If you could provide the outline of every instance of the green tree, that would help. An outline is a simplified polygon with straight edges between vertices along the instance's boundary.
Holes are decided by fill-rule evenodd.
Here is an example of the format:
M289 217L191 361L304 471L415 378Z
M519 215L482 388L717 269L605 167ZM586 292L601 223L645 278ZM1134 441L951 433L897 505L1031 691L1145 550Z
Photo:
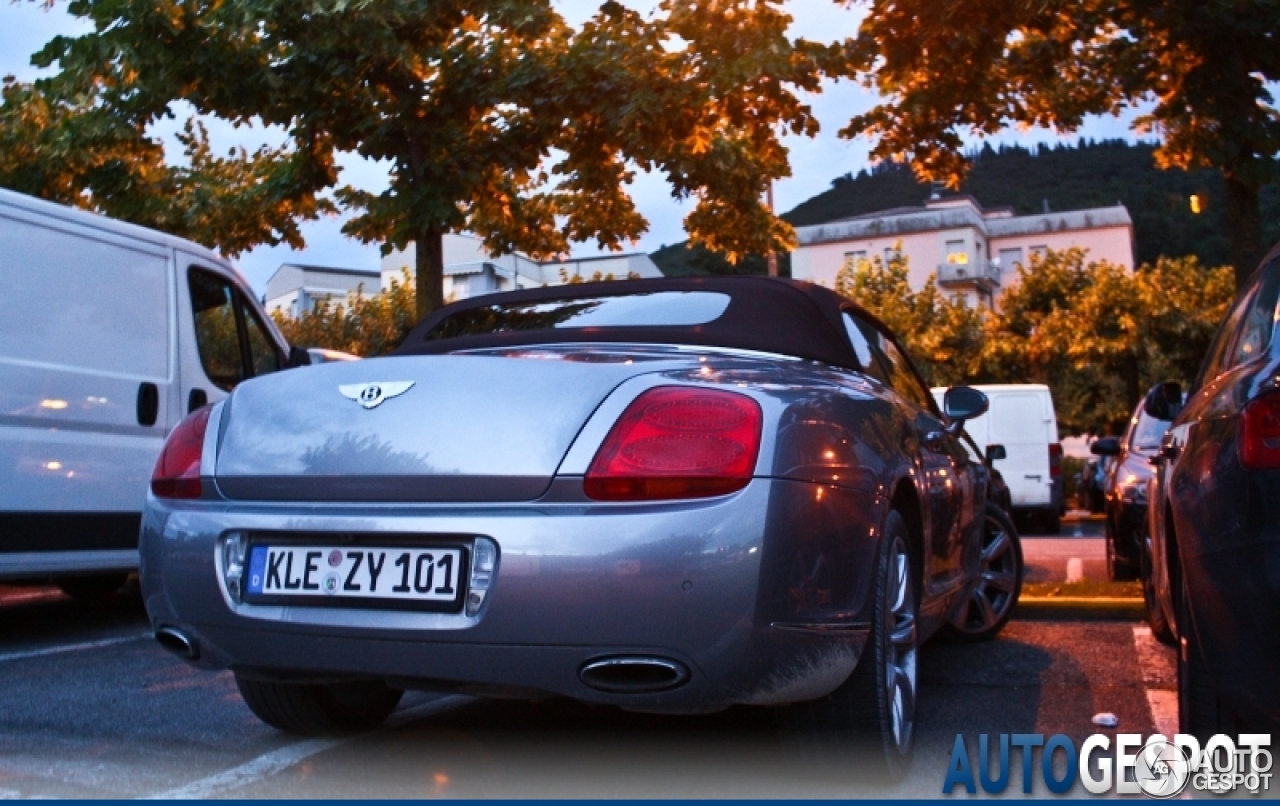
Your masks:
M418 317L442 302L443 233L464 230L478 234L494 254L518 249L540 259L567 251L569 243L592 240L609 249L639 237L647 225L626 191L635 167L663 171L678 197L696 196L698 203L685 221L694 239L733 257L791 245L791 229L770 214L760 200L769 182L789 171L779 128L812 134L818 126L796 91L817 89L822 48L787 39L779 0L664 0L656 17L646 18L609 1L578 31L567 25L548 0L262 0L72 0L69 11L93 21L95 32L74 39L56 38L35 59L61 69L46 89L61 98L99 89L96 109L140 131L169 113L175 100L235 124L261 122L288 132L295 204L307 210L328 187L351 216L344 230L355 238L397 249L414 242ZM350 151L390 166L390 186L380 194L337 186L335 155Z
M298 197L295 154L267 147L251 153L239 148L222 158L212 151L203 125L189 120L177 137L183 148L183 160L170 165L161 143L145 135L145 127L107 112L97 89L92 87L79 94L53 95L38 87L6 77L0 95L0 186L45 199L92 210L191 239L234 256L255 245L286 243L296 248L304 244L297 224L332 209L331 204L311 196Z
M995 135L1010 126L1049 126L1065 132L1075 130L1087 115L1149 108L1134 123L1140 130L1153 130L1163 140L1155 156L1161 167L1214 167L1222 173L1226 189L1226 218L1237 282L1243 282L1263 255L1259 189L1277 175L1276 153L1280 151L1280 119L1267 83L1280 80L1280 53L1272 39L1280 26L1280 4L1266 0L1039 0L1030 3L1001 0L873 0L857 37L848 44L844 72L861 75L886 98L885 102L853 118L844 136L870 135L876 158L910 161L921 177L944 180L958 188L967 168L961 134Z
M834 288L873 314L899 338L928 383L941 386L978 381L982 371L984 309L970 307L960 300L949 299L938 292L934 276L930 275L920 292L912 291L909 282L909 265L904 253L899 248L887 262L878 257L843 267L837 275Z
M349 294L345 304L324 304L295 318L278 311L272 311L272 318L290 344L333 349L364 357L371 357L388 354L402 342L416 323L416 297L411 276L406 266L399 280L393 280L390 287L370 296L363 296L363 290Z
M1029 266L1019 268L1019 280L999 297L997 310L974 308L939 293L932 275L918 292L910 287L907 261L901 256L884 263L879 258L841 269L834 288L877 316L901 341L930 383L941 386L962 383L1042 383L1051 387L1060 426L1066 434L1121 429L1145 390L1163 379L1190 383L1232 298L1234 279L1231 267L1203 268L1195 258L1162 259L1133 271L1102 261L1088 261L1084 249L1033 255Z
M1019 270L1019 282L999 297L998 310L985 322L984 374L1002 382L1042 382L1052 387L1059 423L1069 433L1112 431L1123 426L1147 388L1161 380L1178 380L1186 384L1192 379L1232 298L1234 279L1231 267L1205 268L1194 258L1162 259L1133 271L1102 261L1088 262L1084 250L1074 249L1032 257L1031 265Z

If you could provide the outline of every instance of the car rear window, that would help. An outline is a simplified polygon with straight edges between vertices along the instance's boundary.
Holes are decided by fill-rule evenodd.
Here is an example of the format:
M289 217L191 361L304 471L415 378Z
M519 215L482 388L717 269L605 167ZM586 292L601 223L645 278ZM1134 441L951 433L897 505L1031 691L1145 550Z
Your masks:
M662 292L532 302L504 303L462 310L442 320L425 335L426 341L505 332L579 328L696 326L713 322L723 314L730 302L729 295L716 292L692 291L668 291Z

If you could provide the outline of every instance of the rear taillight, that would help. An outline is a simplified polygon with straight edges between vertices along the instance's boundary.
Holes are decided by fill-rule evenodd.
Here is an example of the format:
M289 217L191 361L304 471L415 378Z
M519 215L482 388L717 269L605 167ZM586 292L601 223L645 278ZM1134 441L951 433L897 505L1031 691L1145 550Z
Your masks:
M176 426L167 439L154 469L151 481L151 490L156 497L186 499L199 498L202 493L200 478L200 464L204 438L212 407L204 407L189 415Z
M586 494L596 500L647 500L706 497L731 493L745 487L752 477L759 449L762 417L759 405L750 397L727 391L689 387L658 387L641 394L620 417L592 462L584 482Z
M1056 479L1061 478L1062 468L1063 449L1061 443L1050 443L1048 447L1050 479Z
M1253 400L1244 409L1240 418L1238 443L1241 463L1246 469L1280 469L1280 392L1273 392Z

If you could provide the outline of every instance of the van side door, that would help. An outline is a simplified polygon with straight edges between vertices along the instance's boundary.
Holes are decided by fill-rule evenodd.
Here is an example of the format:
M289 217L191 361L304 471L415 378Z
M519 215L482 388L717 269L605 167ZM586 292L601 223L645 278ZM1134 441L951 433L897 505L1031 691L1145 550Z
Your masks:
M0 551L121 550L136 548L139 517L151 471L171 422L173 300L169 251L165 247L104 227L96 228L18 207L0 206L0 276L5 284L0 299L0 513L29 513L10 533L0 524Z

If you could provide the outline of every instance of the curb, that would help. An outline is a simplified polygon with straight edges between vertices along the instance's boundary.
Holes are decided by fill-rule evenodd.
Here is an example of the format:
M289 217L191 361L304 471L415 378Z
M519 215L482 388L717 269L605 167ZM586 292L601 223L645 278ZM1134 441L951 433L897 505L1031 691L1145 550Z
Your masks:
M1127 621L1142 620L1145 616L1145 601L1139 597L1056 597L1021 597L1012 615L1014 619L1029 621Z

